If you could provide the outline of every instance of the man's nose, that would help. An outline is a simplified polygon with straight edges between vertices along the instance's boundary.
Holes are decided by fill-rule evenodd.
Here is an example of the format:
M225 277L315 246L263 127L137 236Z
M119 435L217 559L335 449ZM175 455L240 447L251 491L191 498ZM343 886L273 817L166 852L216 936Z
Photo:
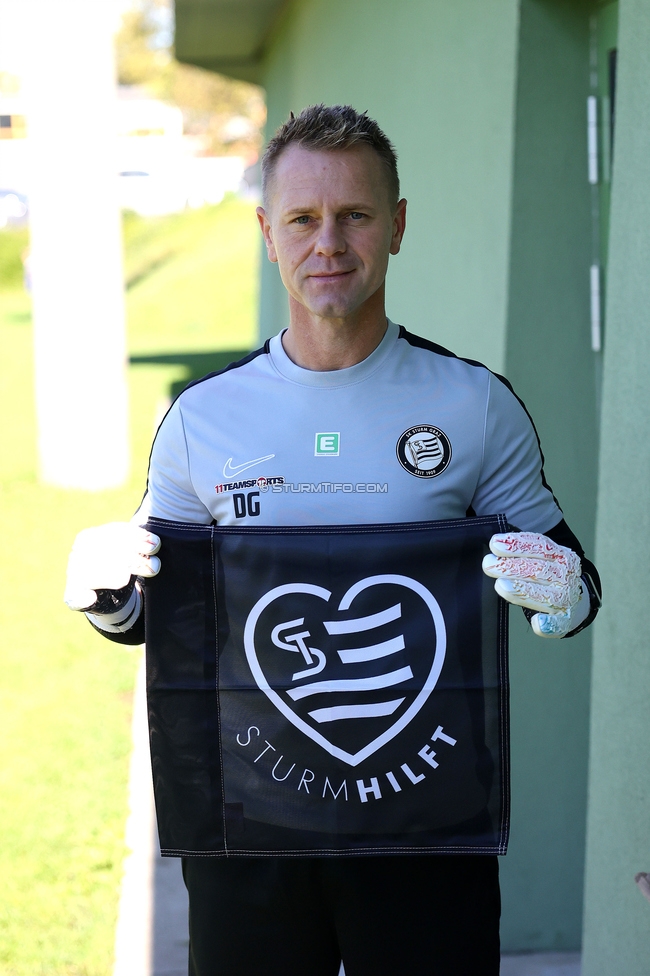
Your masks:
M341 228L337 219L334 217L324 219L322 223L316 244L316 252L325 256L329 257L339 253L343 253L347 248L347 244Z

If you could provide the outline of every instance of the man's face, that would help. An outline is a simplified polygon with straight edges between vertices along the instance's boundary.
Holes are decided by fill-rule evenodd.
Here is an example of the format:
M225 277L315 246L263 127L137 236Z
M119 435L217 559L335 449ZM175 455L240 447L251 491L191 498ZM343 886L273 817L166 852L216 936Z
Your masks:
M405 200L394 208L391 204L384 165L372 148L364 146L346 150L313 151L291 144L279 158L270 183L267 210L258 207L258 216L264 235L270 260L278 263L282 280L290 295L310 312L320 318L344 319L358 309L383 286L390 254L398 254L405 225Z

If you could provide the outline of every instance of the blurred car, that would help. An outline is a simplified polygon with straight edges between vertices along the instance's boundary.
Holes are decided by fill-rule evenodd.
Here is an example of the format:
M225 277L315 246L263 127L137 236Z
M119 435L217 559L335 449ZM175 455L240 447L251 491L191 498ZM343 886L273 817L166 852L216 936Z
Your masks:
M163 172L153 173L143 170L125 170L119 173L118 182L118 198L120 207L124 210L131 210L143 216L154 216L180 212L187 207L187 193L184 186L170 174Z
M228 192L235 193L239 191L244 171L244 162L239 156L227 157L190 157L171 164L140 168L136 167L122 170L118 176L118 198L120 207L124 210L131 210L143 216L154 216L181 212L186 209L218 204Z
M12 189L4 189L0 188L0 228L7 227L20 227L26 225L28 218L28 203L27 198L24 194Z

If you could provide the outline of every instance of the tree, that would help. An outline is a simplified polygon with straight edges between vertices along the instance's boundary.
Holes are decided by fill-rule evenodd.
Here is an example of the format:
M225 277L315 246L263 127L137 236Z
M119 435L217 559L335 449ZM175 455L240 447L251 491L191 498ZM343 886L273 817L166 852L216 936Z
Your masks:
M265 105L262 91L259 87L176 61L168 38L171 13L169 0L141 0L123 15L121 27L116 36L116 53L118 81L122 85L139 86L149 95L179 107L183 113L185 133L204 137L205 152L218 155L231 154L243 155L252 161L257 156L262 140L262 129L265 119Z

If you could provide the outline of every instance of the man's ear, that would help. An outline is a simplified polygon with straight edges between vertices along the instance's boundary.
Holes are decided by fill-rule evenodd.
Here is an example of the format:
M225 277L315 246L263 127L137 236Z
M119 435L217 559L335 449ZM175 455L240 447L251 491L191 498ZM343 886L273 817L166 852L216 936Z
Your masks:
M272 262L277 264L277 256L272 238L271 225L266 212L262 206L256 208L256 212L267 250L268 259Z
M407 203L406 199L402 199L398 202L393 221L393 232L391 241L390 254L394 255L399 253L406 226L406 211Z

